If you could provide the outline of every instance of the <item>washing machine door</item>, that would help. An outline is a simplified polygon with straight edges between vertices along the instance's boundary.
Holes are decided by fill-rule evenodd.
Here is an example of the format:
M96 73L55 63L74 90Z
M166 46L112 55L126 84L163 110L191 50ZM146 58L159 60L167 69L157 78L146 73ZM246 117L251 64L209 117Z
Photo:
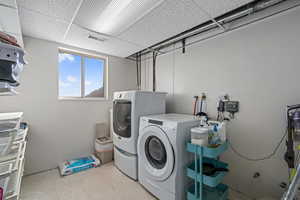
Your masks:
M172 146L166 133L160 128L156 126L147 126L142 130L143 134L140 135L138 146L141 158L141 165L138 167L145 167L146 170L151 178L159 181L163 181L167 179L172 173L175 164L174 153Z

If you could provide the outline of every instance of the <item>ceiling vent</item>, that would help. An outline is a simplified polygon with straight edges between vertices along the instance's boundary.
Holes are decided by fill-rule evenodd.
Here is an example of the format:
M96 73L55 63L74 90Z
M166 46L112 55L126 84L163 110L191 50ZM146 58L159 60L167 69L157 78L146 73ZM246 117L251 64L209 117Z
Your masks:
M96 40L102 42L107 41L109 38L109 36L104 35L100 34L102 35L98 34L89 34L88 37L90 39Z

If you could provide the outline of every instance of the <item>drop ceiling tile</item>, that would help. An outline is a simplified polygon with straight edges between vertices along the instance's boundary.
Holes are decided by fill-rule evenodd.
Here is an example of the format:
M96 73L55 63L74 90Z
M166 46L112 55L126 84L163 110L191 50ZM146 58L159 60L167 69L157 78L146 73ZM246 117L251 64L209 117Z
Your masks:
M104 0L100 1L94 0L84 0L81 6L75 19L75 23L88 28L105 34L112 35L116 35L126 29L147 14L157 7L157 6L165 0L138 0L130 1L126 7L125 12L119 13L117 19L115 19L113 24L107 24L105 20L110 17L110 13L107 17L102 15L108 10L105 10L114 6L118 6L118 1L124 1L122 0ZM106 31L107 28L103 28L108 25L110 30Z
M154 3L148 5L147 9L141 9L141 11L134 10L125 14L124 18L128 17L128 23L126 22L126 26L120 25L116 21L117 26L113 34L117 34L120 39L111 38L103 42L87 39L89 32L80 28L76 24L95 30L99 29L99 17L112 0L83 0L79 10L70 31L64 41L63 36L73 15L81 0L17 0L23 32L26 35L39 38L58 42L62 42L67 44L118 56L125 57L163 40L209 20L209 16L202 9L206 10L211 16L216 17L245 4L252 0L165 0L151 11L151 9ZM136 3L129 4L137 6L147 0L136 0ZM126 16L134 12L134 16ZM0 0L1 1L10 1L8 0ZM150 10L150 12L145 11Z
M237 8L253 1L254 0L193 0L194 2L208 13L210 14L210 16L214 17L214 18L233 10Z
M192 0L165 0L162 4L131 27L127 30L118 36L123 39L136 42L144 46L149 46L161 41L195 26L210 19L196 6Z
M0 6L1 4L13 7L16 7L16 0L0 0Z
M26 9L19 8L19 13L21 21L21 25L23 34L29 36L47 40L59 42L62 40L66 30L67 30L68 24L54 19L50 17L26 10Z
M35 11L45 15L50 16L68 21L72 19L73 15L80 3L80 0L17 0L18 6L19 7L29 10Z
M113 38L110 38L103 42L87 38L90 33L90 32L77 26L78 25L72 25L66 38L63 42L63 43L78 47L85 49L93 50L98 52L102 52L106 54L111 55L122 57L126 57L138 51L141 47L121 40Z
M93 29L97 28L96 26L97 20L101 14L105 9L107 6L111 1L112 0L84 0L80 8L74 21L76 23L82 26Z
M165 0L136 0L127 2L123 0L113 0L107 7L103 13L101 14L95 27L97 31L107 34L112 35L117 35L124 31L160 5ZM115 15L112 11L118 12ZM119 4L124 1L123 5Z

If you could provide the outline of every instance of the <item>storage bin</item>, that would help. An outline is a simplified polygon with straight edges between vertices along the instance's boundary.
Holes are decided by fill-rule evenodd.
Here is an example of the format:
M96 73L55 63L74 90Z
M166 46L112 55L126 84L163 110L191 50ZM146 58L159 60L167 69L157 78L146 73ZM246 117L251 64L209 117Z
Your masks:
M103 164L107 163L113 160L113 143L111 139L107 137L99 137L101 138L97 138L95 142L95 152L96 156L100 159L102 165Z
M11 177L6 190L5 197L6 200L11 199L18 199L19 194L20 192L21 182L23 174L24 166L24 158L22 158L19 163L18 170L19 171L17 171L11 175Z
M213 188L206 186L203 187L203 195L202 199L207 200L228 200L229 193L228 186L223 184L219 184L217 187ZM190 186L187 193L187 199L190 200L199 200L199 194L196 194L195 189L196 189L194 184Z
M209 128L210 127L195 127L191 129L191 143L194 144L202 146L207 146L208 144Z
M4 196L7 191L8 185L11 178L11 176L13 173L14 163L12 162L4 162L6 163L1 163L0 166L0 188L2 189L3 193Z
M216 172L216 173L210 176L204 175L203 173L202 178L203 184L204 184L211 187L215 187L221 183L224 177L228 172L220 171L221 172ZM196 172L200 170L195 170L195 163L193 162L188 166L187 171L187 176L200 182L201 180L201 174L199 174ZM228 164L222 162L217 160L208 159L204 158L203 161L203 163L208 163L212 164L215 168L228 168ZM199 168L199 164L197 165ZM197 162L199 163L199 161Z
M0 113L0 156L4 156L11 152L11 147L19 129L23 113L22 112L19 112L15 113Z
M12 171L14 172L18 170L19 164L22 158L23 159L25 155L26 146L27 142L25 141L21 142L17 142L19 143L13 145L12 147L12 151L8 154L0 157L0 163L4 164L7 163L12 163L13 166Z
M21 112L17 112L13 113L0 113L0 135L3 131L4 133L7 132L14 131L20 128L20 125L22 118L23 113Z
M216 147L208 147L197 145L191 143L187 143L187 151L194 154L194 161L187 166L187 176L194 181L193 185L187 189L187 200L228 200L228 186L221 183L228 170L228 164L222 162L217 159L228 147L229 143L227 141Z
M201 146L189 143L187 145L187 151L192 153L196 153L197 155L209 158L217 158L217 157L228 149L228 141L226 141L226 142L216 147L201 147Z
M17 133L17 130L12 130L14 131L4 132L0 133L0 156L4 156L10 153L11 152L11 148L14 140Z
M14 142L23 141L25 141L27 136L28 131L28 127L24 128L26 129L20 129L18 130L14 140Z

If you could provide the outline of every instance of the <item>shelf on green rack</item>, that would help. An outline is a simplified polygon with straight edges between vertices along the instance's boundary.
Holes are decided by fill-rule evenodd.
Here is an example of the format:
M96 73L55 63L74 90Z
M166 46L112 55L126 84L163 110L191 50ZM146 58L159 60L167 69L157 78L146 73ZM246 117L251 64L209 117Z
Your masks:
M187 151L193 153L197 153L195 154L201 155L201 148L202 150L202 156L205 157L212 158L216 158L221 154L227 150L229 145L227 140L226 142L222 144L217 147L213 148L214 147L210 147L200 146L195 144L189 143L187 145Z
M228 191L228 186L223 184L219 184L217 187L213 188L205 186L203 188L203 197L204 198L200 199L198 195L195 194L195 187L194 185L190 186L187 192L187 200L227 200L228 199L229 189Z
M208 176L203 174L202 177L203 184L204 184L211 187L215 187L222 182L222 181L224 177L228 172L216 172L214 175L210 176ZM201 174L198 173L199 169L195 170L195 161L188 165L187 170L187 176L191 178L192 179L197 180L199 183L201 180ZM224 168L228 169L228 164L225 163L220 161L206 158L203 158L203 163L208 163L212 164L215 168ZM196 165L199 166L199 165L200 164ZM199 164L199 161L198 162Z

